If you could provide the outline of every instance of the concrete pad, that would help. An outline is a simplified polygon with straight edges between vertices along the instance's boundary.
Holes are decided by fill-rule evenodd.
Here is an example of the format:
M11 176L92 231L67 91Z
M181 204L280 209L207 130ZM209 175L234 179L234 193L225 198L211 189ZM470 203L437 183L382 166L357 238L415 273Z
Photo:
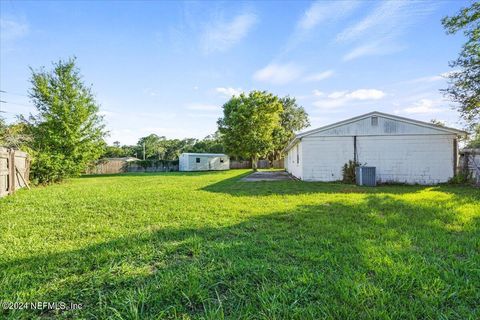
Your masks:
M283 171L258 171L260 172L255 172L241 179L241 181L249 182L266 181L276 181L289 180L293 180L293 179L287 172Z

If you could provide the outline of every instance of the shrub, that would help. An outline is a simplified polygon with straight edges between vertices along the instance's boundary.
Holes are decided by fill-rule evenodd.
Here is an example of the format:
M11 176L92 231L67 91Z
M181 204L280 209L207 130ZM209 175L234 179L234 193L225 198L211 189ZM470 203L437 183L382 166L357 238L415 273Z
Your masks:
M458 173L447 182L450 184L466 184L472 182L472 176L470 172L462 172Z
M349 162L344 164L342 169L342 173L343 179L341 180L345 183L356 183L356 176L355 169L356 167L361 165L358 161L349 160Z

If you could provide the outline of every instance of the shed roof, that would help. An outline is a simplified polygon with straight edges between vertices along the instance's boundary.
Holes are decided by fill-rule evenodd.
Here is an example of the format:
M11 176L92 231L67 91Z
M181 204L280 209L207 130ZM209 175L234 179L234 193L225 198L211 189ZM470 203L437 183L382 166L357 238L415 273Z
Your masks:
M197 156L212 156L223 157L227 157L227 155L226 154L212 153L183 153L180 155Z
M285 149L287 151L298 141L302 138L306 136L327 130L357 121L370 117L374 116L378 116L390 119L404 122L441 131L443 131L447 133L459 135L463 136L469 134L465 131L448 127L446 127L422 121L411 119L395 115L374 111L372 112L368 113L351 118L328 125L314 129L299 133L292 139Z
M135 161L139 161L140 159L133 157L112 157L108 158L104 158L101 160L116 161L124 161L128 162Z

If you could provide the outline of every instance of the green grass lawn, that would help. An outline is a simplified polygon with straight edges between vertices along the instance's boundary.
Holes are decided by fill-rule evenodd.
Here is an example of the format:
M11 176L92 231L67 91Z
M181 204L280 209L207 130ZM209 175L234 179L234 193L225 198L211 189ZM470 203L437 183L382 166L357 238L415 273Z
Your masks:
M295 181L269 182L238 182L247 170L233 170L227 172L195 173L133 174L72 179L63 184L24 190L0 200L0 300L20 302L42 301L82 303L84 308L79 311L0 310L0 318L18 318L157 319L170 318L193 319L317 319L323 318L452 319L480 318L480 190L468 187L448 186L429 187L415 186L389 186L367 188L331 183L310 183Z

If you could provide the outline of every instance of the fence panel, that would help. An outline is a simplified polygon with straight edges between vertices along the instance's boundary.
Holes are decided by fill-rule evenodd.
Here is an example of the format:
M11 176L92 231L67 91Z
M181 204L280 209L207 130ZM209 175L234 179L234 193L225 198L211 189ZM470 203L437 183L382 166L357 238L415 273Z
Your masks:
M284 166L284 159L280 159L278 160L273 160L272 163L272 167L278 169L282 169L286 168Z
M174 161L148 160L144 161L136 160L126 160L122 158L104 159L100 160L92 166L87 169L86 174L111 174L131 172L164 172L179 171L178 161Z
M10 157L10 155L8 151L8 149L0 147L0 197L2 197L8 194L8 190L9 174L8 165Z
M87 169L87 174L113 174L126 172L127 162L119 160L104 161L100 160L96 165L91 167Z
M460 151L459 171L471 176L472 180L474 181L477 186L480 186L480 148L468 148Z
M230 160L230 169L249 169L253 166L251 166L251 161L245 160Z
M21 151L0 147L0 198L9 194L13 194L16 190L24 187L28 187L30 165L27 154Z
M127 161L120 159L105 159L99 161L87 170L86 174L111 174L129 172L166 172L177 171L179 170L178 161ZM271 161L263 159L258 161L257 166L261 169L267 169L269 168L284 169L284 161L283 159ZM230 169L251 169L251 161L247 160L230 160Z
M259 160L257 163L257 167L260 169L276 168L277 169L284 169L284 161L283 159L277 160L273 160L271 164L269 160ZM249 169L253 166L251 166L251 161L247 160L230 160L230 169Z

